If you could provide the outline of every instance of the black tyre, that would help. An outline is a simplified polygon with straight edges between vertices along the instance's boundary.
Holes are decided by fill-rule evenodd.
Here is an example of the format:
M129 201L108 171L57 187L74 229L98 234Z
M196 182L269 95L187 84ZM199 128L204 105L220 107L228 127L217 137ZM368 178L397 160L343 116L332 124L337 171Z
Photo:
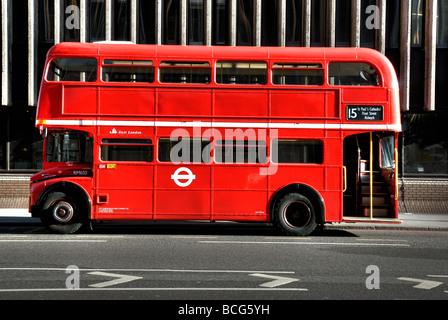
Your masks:
M42 206L41 219L42 222L47 229L53 232L63 234L69 234L77 232L86 222L86 211L82 201L63 192L54 192L49 194Z
M310 200L306 197L297 193L289 193L279 201L276 207L276 222L278 227L284 232L289 235L298 236L305 236L314 231L317 225L314 208Z

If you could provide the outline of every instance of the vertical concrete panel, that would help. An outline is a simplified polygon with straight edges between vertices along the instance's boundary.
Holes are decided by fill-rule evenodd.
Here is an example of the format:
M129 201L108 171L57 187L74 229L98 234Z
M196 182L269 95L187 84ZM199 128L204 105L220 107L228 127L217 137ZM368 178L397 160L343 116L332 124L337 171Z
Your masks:
M425 19L425 64L424 99L424 110L429 111L435 111L435 86L436 64L436 36L437 8L437 0L426 0Z
M1 41L2 47L1 60L1 75L2 79L1 86L1 104L4 106L12 106L11 95L11 85L12 63L12 0L2 0L1 5L1 16L2 32Z
M399 76L401 111L408 111L410 107L409 95L410 93L410 65L411 43L411 5L409 1L401 1L400 16L400 72Z

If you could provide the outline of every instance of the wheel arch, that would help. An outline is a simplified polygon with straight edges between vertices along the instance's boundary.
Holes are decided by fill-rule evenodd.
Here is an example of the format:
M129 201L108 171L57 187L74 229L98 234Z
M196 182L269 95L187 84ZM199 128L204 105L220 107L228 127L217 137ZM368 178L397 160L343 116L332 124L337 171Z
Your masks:
M39 208L37 217L40 217L40 213L47 197L51 194L55 192L63 192L72 195L78 199L84 202L87 211L86 214L86 218L89 219L91 218L92 201L87 192L81 186L71 182L64 181L60 181L50 185L45 188L40 194L36 203L36 207Z
M269 208L270 212L270 220L274 222L275 216L275 209L278 202L280 200L288 193L297 193L301 194L309 199L312 204L314 209L316 212L316 222L319 224L323 224L325 220L325 206L324 201L320 193L310 186L305 184L298 183L294 183L286 186L276 191L271 200Z

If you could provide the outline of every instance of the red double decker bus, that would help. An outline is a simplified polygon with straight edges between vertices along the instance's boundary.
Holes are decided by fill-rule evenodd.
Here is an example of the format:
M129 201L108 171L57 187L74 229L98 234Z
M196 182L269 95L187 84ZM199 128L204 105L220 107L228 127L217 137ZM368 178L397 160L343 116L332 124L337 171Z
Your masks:
M377 51L363 48L307 48L168 46L102 43L62 43L53 47L48 54L40 91L36 122L44 137L43 170L31 178L30 211L33 217L40 217L45 226L56 232L71 233L95 220L184 220L269 222L291 235L307 235L321 224L346 221L376 221L398 223L397 184L397 140L401 129L397 78L391 63Z

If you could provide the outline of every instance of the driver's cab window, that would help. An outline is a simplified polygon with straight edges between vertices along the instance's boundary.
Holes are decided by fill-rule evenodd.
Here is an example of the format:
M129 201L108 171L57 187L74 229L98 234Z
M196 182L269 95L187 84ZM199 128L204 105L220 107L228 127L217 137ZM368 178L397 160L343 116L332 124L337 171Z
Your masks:
M46 161L49 162L82 163L89 164L93 163L93 140L91 136L86 133L72 132L53 132L48 134L46 141Z

